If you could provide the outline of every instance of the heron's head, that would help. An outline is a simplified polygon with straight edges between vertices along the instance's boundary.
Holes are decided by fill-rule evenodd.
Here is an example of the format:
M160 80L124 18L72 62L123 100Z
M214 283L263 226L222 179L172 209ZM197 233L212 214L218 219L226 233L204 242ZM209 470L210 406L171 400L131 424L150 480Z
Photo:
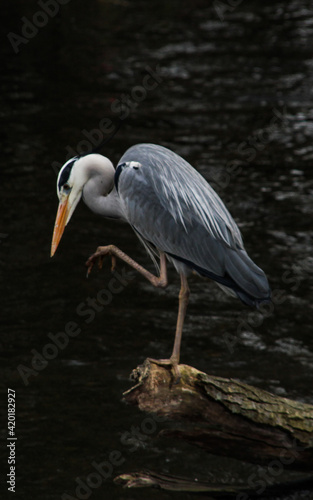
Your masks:
M101 182L103 194L107 194L112 189L112 185L114 174L114 167L109 159L99 154L89 154L89 155L73 157L64 164L59 173L57 180L57 193L59 200L59 204L55 222L51 248L51 258L55 253L65 228L82 196L84 188L90 179L97 182L99 175L101 178Z

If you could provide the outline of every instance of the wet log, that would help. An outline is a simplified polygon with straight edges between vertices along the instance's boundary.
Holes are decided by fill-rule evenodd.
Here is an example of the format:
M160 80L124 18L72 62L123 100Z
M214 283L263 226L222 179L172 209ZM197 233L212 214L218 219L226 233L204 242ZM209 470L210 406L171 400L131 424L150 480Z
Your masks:
M123 395L126 402L138 406L140 410L162 417L170 424L170 428L161 430L161 435L174 437L185 440L211 453L235 458L247 462L268 466L273 460L279 461L284 469L292 469L300 471L313 471L313 406L278 396L236 380L207 375L187 365L180 365L181 379L179 383L174 382L170 369L157 365L146 360L144 364L134 370L131 378L136 384Z

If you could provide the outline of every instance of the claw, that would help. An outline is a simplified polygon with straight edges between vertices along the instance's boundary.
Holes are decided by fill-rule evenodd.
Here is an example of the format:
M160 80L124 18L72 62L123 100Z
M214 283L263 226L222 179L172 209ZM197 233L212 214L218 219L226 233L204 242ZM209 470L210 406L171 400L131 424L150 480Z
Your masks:
M96 263L98 264L98 268L101 270L103 266L103 264L104 258L107 252L105 252L101 251L100 247L99 247L96 252L89 257L86 263L87 268L88 266L87 273L87 278L90 274L92 269Z
M94 263L88 259L86 263L87 269L87 273L86 277L88 278L91 272L94 265Z
M161 359L147 358L150 362L159 365L157 366L169 367L171 368L172 378L173 376L174 385L175 385L179 384L182 376L181 375L180 369L178 364L176 360L170 358L168 359Z
M113 254L111 257L111 272L114 272L116 268L116 258Z

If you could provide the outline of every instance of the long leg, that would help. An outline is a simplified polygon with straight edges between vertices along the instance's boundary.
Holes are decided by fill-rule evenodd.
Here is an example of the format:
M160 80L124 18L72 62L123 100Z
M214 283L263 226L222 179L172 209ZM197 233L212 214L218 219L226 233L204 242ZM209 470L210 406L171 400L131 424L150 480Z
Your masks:
M180 351L182 335L183 325L188 303L189 295L190 293L186 276L183 274L181 274L181 287L179 295L179 305L175 337L173 349L170 359L165 359L157 360L149 358L150 361L162 366L166 366L170 365L174 372L177 383L180 378L179 366L180 355Z
M118 257L144 276L147 279L156 287L164 288L168 285L167 276L166 258L164 253L160 251L160 276L158 277L154 275L147 270L122 251L117 247L113 245L107 245L109 246L98 247L95 253L89 257L86 263L88 269L87 273L90 273L95 262L99 259L99 267L101 267L103 259L105 255L110 255L112 258L112 266L114 269L115 263L115 258Z
M190 293L186 276L181 273L181 287L179 295L179 306L174 344L172 354L170 358L174 364L178 365L180 358L180 350L182 334L183 326L187 308Z

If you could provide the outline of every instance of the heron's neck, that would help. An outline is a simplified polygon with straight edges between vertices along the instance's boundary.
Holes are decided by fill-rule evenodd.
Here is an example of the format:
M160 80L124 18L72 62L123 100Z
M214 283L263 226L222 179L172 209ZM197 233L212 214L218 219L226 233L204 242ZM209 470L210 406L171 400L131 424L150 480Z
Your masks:
M95 182L96 179L91 179L93 180L88 181L83 190L83 199L86 204L93 212L105 217L125 220L120 204L119 198L115 188L107 195L105 195L101 192L102 190L102 184L99 182Z

